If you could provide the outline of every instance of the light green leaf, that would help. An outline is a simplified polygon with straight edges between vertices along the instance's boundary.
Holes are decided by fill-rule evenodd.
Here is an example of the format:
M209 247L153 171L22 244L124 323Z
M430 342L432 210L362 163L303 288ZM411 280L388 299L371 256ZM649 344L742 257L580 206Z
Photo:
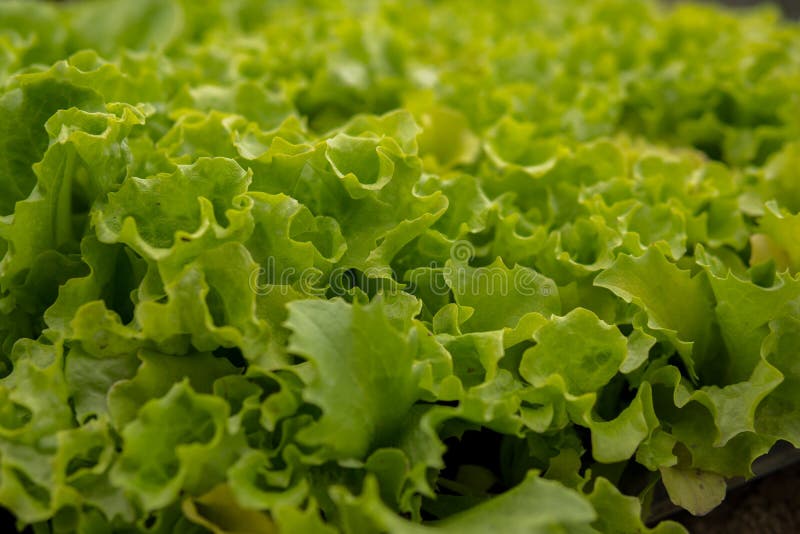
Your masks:
M164 397L151 400L143 405L136 418L122 430L122 452L111 473L112 482L135 495L146 510L160 509L175 501L182 490L193 495L202 495L224 479L226 468L232 464L238 453L237 441L226 433L225 419L228 415L228 405L223 401L213 396L194 393L187 380L173 386ZM168 428L169 432L165 434L163 428Z
M400 331L388 322L384 301L378 300L366 305L355 303L351 305L340 300L328 301L307 300L290 303L287 327L293 331L288 350L307 359L313 366L314 372L303 392L304 400L321 407L323 414L320 420L299 435L303 442L322 447L334 458L347 459L363 458L372 448L390 442L398 431L418 394L413 364L415 352L411 331Z
M663 481L671 501L697 516L705 515L716 507L723 501L726 491L725 479L718 475L698 470L691 470L669 467L660 468Z
M537 473L531 472L520 485L467 511L452 516L429 526L416 525L391 514L377 499L374 479L367 479L364 492L359 498L348 494L341 488L336 488L333 497L345 511L345 532L371 532L388 531L413 534L444 532L461 533L477 533L492 529L538 533L551 532L555 529L568 529L572 531L589 531L587 526L597 517L591 505L577 493L564 487L558 483L540 478Z
M473 331L485 331L501 329L505 327L514 328L525 314L536 312L546 316L560 312L558 291L553 281L531 269L517 265L512 269L507 268L502 260L498 259L487 267L474 268L459 262L449 261L444 271L444 277L454 296L457 303L461 306L467 306L475 310L470 318L465 321L464 328Z
M703 376L707 366L714 363L709 360L714 341L711 317L713 312L708 290L701 279L671 263L656 249L650 248L645 254L637 258L626 255L620 255L612 266L596 277L594 284L609 289L626 301L636 304L648 314L648 327L663 333L676 347L692 376Z
M565 316L553 318L550 323L537 330L534 335L537 344L525 352L520 367L520 374L529 382L538 386L544 384L552 374L557 374L563 378L570 394L577 395L596 391L604 385L616 374L625 358L627 347L626 339L616 328L601 321L591 312L578 307Z

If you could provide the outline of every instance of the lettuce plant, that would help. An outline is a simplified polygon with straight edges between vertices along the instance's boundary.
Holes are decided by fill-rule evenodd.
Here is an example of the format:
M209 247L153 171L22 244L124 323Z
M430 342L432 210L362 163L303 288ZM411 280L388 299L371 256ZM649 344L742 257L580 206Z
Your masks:
M453 2L397 1L120 0L58 4L1 2L0 17L0 505L36 532L283 532L287 533L682 532L678 524L643 525L654 488L662 480L673 502L700 515L724 499L726 477L751 476L751 463L781 439L800 446L800 29L768 9L735 13L689 3L668 8L643 0Z

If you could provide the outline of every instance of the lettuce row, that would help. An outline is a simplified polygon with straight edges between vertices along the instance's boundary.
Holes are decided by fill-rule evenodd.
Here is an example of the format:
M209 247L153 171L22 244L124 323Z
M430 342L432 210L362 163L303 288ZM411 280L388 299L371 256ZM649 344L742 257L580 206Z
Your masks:
M673 500L696 514L710 510L724 495L724 477L751 475L750 464L780 439L800 447L796 353L800 340L800 190L793 175L797 160L797 29L766 11L735 15L689 4L667 11L645 2L537 3L493 9L399 4L264 5L254 1L176 2L0 5L0 503L24 523L49 532L237 532L409 532L486 530L606 532L641 531L652 486L661 477ZM713 32L698 21L705 12L720 20ZM665 521L652 531L679 532L682 527Z

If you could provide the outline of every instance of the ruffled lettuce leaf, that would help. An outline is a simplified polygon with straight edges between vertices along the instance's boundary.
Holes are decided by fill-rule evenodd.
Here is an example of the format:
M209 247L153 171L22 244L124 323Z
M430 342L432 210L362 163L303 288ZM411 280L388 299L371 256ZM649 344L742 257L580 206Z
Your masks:
M798 430L798 208L798 29L768 8L736 13L708 6L615 0L507 3L497 6L479 2L273 3L250 0L33 3L0 2L0 503L24 526L47 532L381 532L486 531L644 532L651 487L662 479L672 500L693 513L705 513L719 503L727 476L751 476L751 463L781 439L800 446ZM682 531L665 521L651 531Z

